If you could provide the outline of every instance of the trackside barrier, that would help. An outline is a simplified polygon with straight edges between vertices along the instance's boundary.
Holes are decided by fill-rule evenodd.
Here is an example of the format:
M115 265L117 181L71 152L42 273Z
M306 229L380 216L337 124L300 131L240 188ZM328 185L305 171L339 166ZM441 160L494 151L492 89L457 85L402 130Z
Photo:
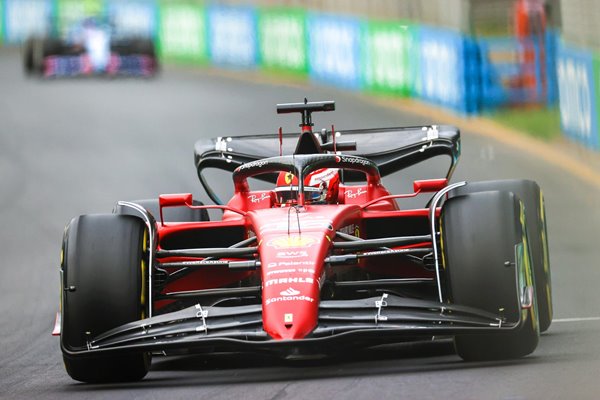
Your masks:
M8 44L13 45L22 43L29 35L43 35L51 31L52 27L53 4L51 0L4 0L4 9L3 10L4 22L3 26L4 30L4 41Z
M117 35L130 36L150 37L154 38L157 30L157 5L155 1L145 0L105 0L105 12L109 17L116 31Z
M246 68L252 68L256 66L257 62L256 10L250 7L210 6L208 10L208 35L210 58L214 64L222 66L230 66Z
M376 93L393 94L407 97L412 91L412 81L411 76L415 74L411 69L412 60L410 56L415 46L411 25L405 21L368 21L364 26L361 45L362 51L362 68L364 85L365 89Z
M76 24L86 17L96 15L102 15L104 11L104 3L100 0L55 0L54 23L54 31L59 35L64 35Z
M417 96L427 101L453 110L462 114L470 114L479 111L480 76L479 67L479 51L475 41L461 34L446 30L421 26L415 30L415 37L416 47L414 56L417 61L415 81L415 92Z
M361 34L361 21L356 18L310 13L308 17L308 24L310 28L308 34L309 77L317 81L330 83L343 88L362 89L360 44Z
M258 14L258 45L260 65L265 70L279 71L303 75L307 75L308 69L307 44L306 12L301 9L275 8L260 8Z
M148 35L155 38L160 55L167 60L190 62L196 64L211 63L218 66L246 68L260 68L266 71L280 71L308 76L312 80L344 88L401 96L416 97L452 110L460 114L469 115L511 104L537 103L548 104L559 102L562 128L566 135L592 149L600 150L599 123L600 57L590 52L577 49L559 41L557 32L547 32L543 41L476 39L450 30L412 24L402 21L394 22L310 12L303 9L220 5L197 0L0 0L0 44L17 45L33 34L43 35L49 32L64 33L72 23L86 16L101 14L109 18L119 33L126 35Z
M546 103L549 105L556 105L558 101L558 89L556 65L557 57L557 48L559 41L559 32L555 30L548 30L546 33L546 62L545 69L546 67L547 90L547 96Z
M597 89L599 81L599 60L589 52L580 50L561 43L558 48L556 69L558 84L561 125L563 132L569 137L592 149L600 150L600 145L598 129L598 112Z
M205 7L195 2L163 0L160 4L159 11L159 23L157 39L157 45L158 53L163 59L174 61L189 63L204 63L208 62L208 41L207 37L208 21Z
M4 0L0 0L0 47L3 43L4 39Z
M541 37L520 37L485 38L477 40L481 56L481 105L483 109L494 109L502 106L513 105L538 104L552 104L556 98L556 81L554 69L555 53L555 40L556 36L554 32L549 32Z
M595 150L600 151L600 124L599 120L600 116L600 58L598 54L594 54L593 57L593 82L592 80L594 97L593 102L595 106L594 107L592 112L593 116L592 120L594 121L592 132L592 138L588 147L589 147Z

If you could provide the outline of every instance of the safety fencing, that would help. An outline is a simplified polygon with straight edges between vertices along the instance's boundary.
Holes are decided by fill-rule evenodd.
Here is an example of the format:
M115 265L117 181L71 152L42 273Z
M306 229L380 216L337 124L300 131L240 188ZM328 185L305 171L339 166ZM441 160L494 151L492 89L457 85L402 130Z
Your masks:
M598 80L598 59L587 53L574 50L559 42L557 32L549 32L542 38L478 38L456 31L404 21L390 21L312 11L300 8L216 4L190 0L0 0L0 41L8 45L19 45L31 34L63 33L74 23L89 15L107 15L119 34L154 37L160 57L165 61L199 65L213 65L225 68L255 69L305 77L316 82L348 89L389 96L418 98L465 115L472 115L506 106L530 104L552 104L559 100L563 128L566 134L593 148L599 148L595 84Z

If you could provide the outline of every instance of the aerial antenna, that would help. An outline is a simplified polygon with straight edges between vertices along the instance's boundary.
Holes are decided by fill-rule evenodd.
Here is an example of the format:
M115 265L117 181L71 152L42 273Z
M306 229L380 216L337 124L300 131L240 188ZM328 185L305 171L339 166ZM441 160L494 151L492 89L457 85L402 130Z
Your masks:
M292 208L293 208L296 213L297 224L298 228L298 235L301 236L301 231L299 213L299 206L297 204L290 206L288 209L288 229L287 233L288 235L288 239L289 241L290 231L290 224L291 226L290 216Z
M283 138L283 136L282 127L279 127L279 132L278 130L279 136L279 155L282 156Z
M333 150L334 154L337 154L336 147L336 137L335 128L333 124L332 125L331 133L332 132Z

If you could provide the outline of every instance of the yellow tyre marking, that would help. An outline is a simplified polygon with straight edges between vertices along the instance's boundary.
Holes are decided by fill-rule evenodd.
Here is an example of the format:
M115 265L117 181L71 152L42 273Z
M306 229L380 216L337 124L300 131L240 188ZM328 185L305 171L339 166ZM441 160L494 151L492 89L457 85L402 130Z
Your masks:
M442 261L442 267L445 271L446 267L446 262L444 252L443 230L443 222L440 218L440 229L439 227L440 233L440 250ZM435 240L435 238L432 239Z
M147 264L145 258L146 253L148 248L147 244L148 240L148 233L147 229L144 229L142 248L141 269L141 284L140 303L142 307L141 318L144 319L145 315L147 291L146 285L147 283L146 276Z
M524 265L526 284L527 286L531 286L535 288L533 280L529 246L527 239L526 230L526 220L525 211L523 203L519 200L520 208L520 220L522 231L522 238L524 258ZM532 326L535 331L539 331L539 323L537 315L537 302L535 298L535 291L534 293L533 306L529 309Z
M544 274L546 274L546 279L550 273L549 257L549 253L547 239L546 219L545 212L545 206L543 193L540 188L540 218L542 223L541 232L543 259ZM548 311L550 318L553 314L553 310L551 291L551 283L548 278L546 281L546 285L544 289L548 306Z

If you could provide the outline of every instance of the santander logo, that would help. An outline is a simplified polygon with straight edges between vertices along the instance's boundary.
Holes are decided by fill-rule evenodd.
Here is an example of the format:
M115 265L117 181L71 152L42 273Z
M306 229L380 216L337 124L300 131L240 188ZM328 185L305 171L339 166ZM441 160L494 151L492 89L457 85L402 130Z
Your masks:
M301 293L291 287L289 287L289 288L281 292L280 293L281 296L295 296Z

